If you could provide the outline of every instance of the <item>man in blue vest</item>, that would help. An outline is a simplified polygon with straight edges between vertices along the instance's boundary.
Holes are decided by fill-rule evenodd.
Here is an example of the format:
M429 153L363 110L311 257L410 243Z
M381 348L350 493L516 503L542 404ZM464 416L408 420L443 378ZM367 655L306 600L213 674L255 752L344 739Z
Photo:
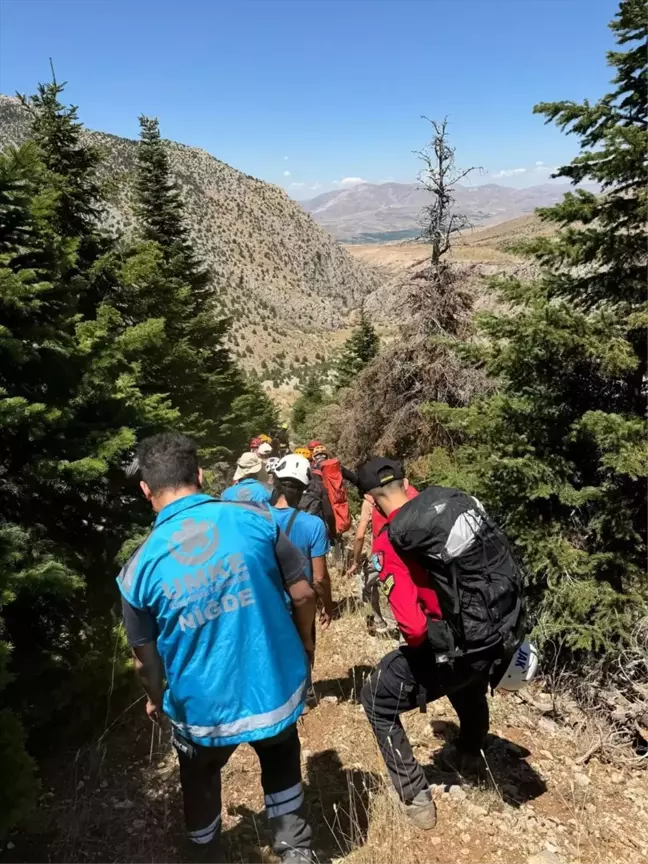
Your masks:
M221 826L221 770L239 743L250 742L260 759L267 814L274 834L274 848L284 861L310 862L311 831L304 817L299 742L295 723L303 710L308 664L313 652L314 594L305 573L304 558L277 526L270 508L245 502L219 502L200 492L202 478L193 441L179 434L161 434L142 441L137 453L141 489L157 514L153 531L124 567L118 578L126 630L135 658L135 665L148 697L146 711L153 720L163 711L170 718L179 762L187 829L195 850L215 854ZM285 603L286 590L292 599L293 619Z
M301 455L289 454L281 458L274 468L275 481L274 496L277 500L272 508L276 521L291 541L305 557L307 562L307 574L316 594L320 608L320 623L323 630L328 627L332 619L333 607L330 578L327 567L326 556L330 548L327 530L323 521L318 517L297 509L303 493L308 487L312 477L309 462ZM316 701L311 675L309 673L307 703L307 709L315 705ZM315 643L315 630L313 626L313 646Z
M239 458L234 476L234 485L225 489L221 495L221 501L245 501L261 503L269 503L272 493L263 461L256 452L246 452Z

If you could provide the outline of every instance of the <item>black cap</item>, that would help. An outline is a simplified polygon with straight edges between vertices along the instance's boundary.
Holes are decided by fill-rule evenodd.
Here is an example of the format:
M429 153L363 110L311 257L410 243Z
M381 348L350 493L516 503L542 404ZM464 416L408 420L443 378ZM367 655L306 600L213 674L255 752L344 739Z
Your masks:
M373 457L358 468L357 475L357 485L361 493L365 494L376 488L386 485L394 481L404 479L404 472L402 462L382 457Z

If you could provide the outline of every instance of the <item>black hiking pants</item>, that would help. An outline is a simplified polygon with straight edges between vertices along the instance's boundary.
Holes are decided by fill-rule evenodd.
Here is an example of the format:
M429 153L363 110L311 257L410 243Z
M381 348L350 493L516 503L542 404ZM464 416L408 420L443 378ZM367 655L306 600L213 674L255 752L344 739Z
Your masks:
M422 701L428 703L444 696L448 697L459 718L460 732L457 744L464 751L477 755L484 745L489 725L489 714L487 700L488 675L492 658L470 663L458 660L451 664L436 664L433 655L427 653L425 648L412 648L405 646L386 655L375 668L361 691L361 701L376 738L392 782L402 801L409 803L429 785L423 770L415 757L400 718L401 714L419 707Z
M262 782L268 819L273 833L273 849L279 856L291 849L311 849L311 830L303 815L304 796L301 779L300 744L295 724L276 736L251 743L260 761ZM203 845L219 839L221 824L221 771L238 745L205 748L187 740L174 729L172 740L178 754L186 826L190 841Z

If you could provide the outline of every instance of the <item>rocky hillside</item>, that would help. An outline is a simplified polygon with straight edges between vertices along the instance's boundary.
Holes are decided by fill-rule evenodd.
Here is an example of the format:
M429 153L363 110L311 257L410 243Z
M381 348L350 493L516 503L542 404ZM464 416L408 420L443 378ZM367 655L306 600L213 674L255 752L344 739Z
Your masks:
M171 164L186 205L190 231L198 249L212 268L216 288L222 292L224 311L234 319L233 348L246 367L263 371L268 380L290 382L317 353L324 359L339 338L329 338L332 332L344 327L348 311L358 306L362 298L376 287L376 277L370 267L354 259L280 189L234 169L203 150L167 141ZM133 229L132 192L137 141L88 130L88 139L105 153L105 179L110 182L113 203L106 215L106 223L113 232ZM28 135L27 115L17 99L0 95L0 146L22 143Z

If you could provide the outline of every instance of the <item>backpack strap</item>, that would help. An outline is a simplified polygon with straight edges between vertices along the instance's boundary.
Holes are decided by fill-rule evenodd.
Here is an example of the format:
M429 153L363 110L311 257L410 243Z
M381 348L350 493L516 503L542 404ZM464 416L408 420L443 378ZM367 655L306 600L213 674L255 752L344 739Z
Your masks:
M299 511L295 508L290 516L288 521L284 530L284 534L288 537L290 536L290 533Z

